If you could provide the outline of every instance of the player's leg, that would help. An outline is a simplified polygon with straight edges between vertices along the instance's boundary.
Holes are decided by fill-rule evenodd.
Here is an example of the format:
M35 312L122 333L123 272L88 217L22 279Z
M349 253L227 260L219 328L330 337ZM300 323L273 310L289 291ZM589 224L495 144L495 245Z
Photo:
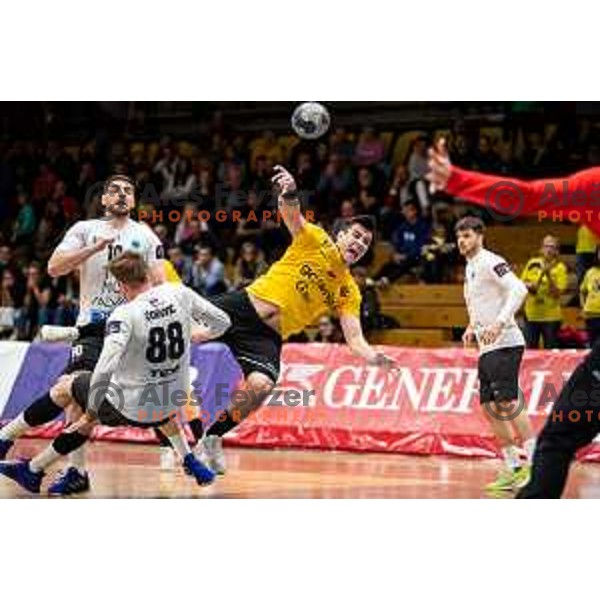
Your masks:
M185 470L194 477L199 485L206 485L212 483L215 477L215 473L200 461L193 453L188 443L184 432L179 424L175 419L171 420L157 428L168 441L170 445L178 455Z
M220 414L216 421L208 430L205 437L201 441L199 448L201 457L213 471L219 475L226 474L226 464L222 441L223 436L234 429L244 420L261 406L275 386L275 381L269 376L261 372L255 371L248 374L243 384L244 390L246 392L244 401L237 403Z
M51 466L84 444L88 439L89 431L80 430L76 432L63 432L44 450L37 455L33 459L0 463L0 474L10 478L14 480L25 489L33 493L39 493L41 484L46 470ZM68 375L60 378L51 391L53 399L59 405L66 407L72 402L72 385L77 376L73 375Z
M591 443L600 430L600 413L598 404L600 399L600 382L594 366L600 358L600 348L598 351L590 353L583 363L577 368L563 389L538 439L534 455L530 483L519 493L518 498L526 499L545 498L560 498L565 488L570 468L577 451Z
M505 491L512 490L514 482L522 468L519 449L516 443L511 422L519 411L518 364L513 355L517 348L499 350L483 354L479 359L480 396L483 414L499 444L504 466L493 483L487 486L488 491Z
M86 465L84 443L68 454L68 468L49 488L49 493L60 495L66 495L84 493L90 490L90 480ZM93 372L101 353L104 341L104 323L88 325L80 328L80 338L78 344L73 348L79 355L79 364L83 365L83 370ZM81 406L85 407L87 400L87 393L85 398L73 399L77 401L72 403L73 410L77 410ZM76 417L67 418L66 426L72 423ZM77 390L83 394L82 389ZM82 384L77 384L80 388Z
M58 403L52 389L39 398L19 415L0 430L0 461L5 458L17 439L26 433L29 429L37 427L51 422L58 418L63 412L64 406Z

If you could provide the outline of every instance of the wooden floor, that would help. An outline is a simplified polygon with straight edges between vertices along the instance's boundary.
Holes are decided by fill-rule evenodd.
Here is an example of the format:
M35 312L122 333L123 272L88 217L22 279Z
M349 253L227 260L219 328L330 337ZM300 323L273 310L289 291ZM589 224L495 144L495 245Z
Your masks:
M482 488L493 478L500 463L494 461L469 460L433 457L420 457L378 454L358 454L309 451L279 451L244 449L226 449L230 472L209 488L200 488L180 470L165 473L159 470L158 450L155 446L109 443L93 443L87 449L92 478L93 491L83 498L383 498L487 498ZM567 496L573 498L600 498L600 465L583 464L573 470ZM0 498L30 497L11 481L0 478ZM19 443L12 456L31 456L47 442L27 440ZM53 478L50 473L46 485Z

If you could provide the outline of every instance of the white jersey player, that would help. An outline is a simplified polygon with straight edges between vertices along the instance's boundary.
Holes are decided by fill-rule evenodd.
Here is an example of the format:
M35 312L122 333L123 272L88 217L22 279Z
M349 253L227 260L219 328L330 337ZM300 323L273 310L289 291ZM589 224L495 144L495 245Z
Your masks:
M464 288L470 323L463 337L465 347L476 340L480 351L479 366L480 396L483 412L499 442L506 467L499 475L496 481L488 486L488 491L497 492L523 488L527 484L530 474L530 465L535 446L535 442L527 414L524 398L519 387L519 374L525 346L524 337L515 320L515 315L521 307L528 293L524 284L512 271L505 259L483 248L484 224L479 218L467 217L457 223L456 230L459 250L467 260ZM521 463L519 445L523 447L528 462Z
M118 284L107 269L108 262L124 251L138 252L149 264L152 281L157 284L165 280L164 250L160 241L147 225L133 221L129 215L135 207L135 183L125 175L114 175L106 181L103 188L102 203L105 213L103 218L79 222L69 230L50 258L47 272L53 277L65 276L76 270L80 272L80 310L77 323L76 340L72 347L70 361L64 373L71 373L83 370L93 371L102 349L106 321L114 309L125 301ZM0 430L0 460L4 459L16 440L30 428L39 426L58 418L63 410L52 401L51 393L47 392L10 423ZM71 466L51 487L52 492L61 495L84 492L89 489L89 480L81 453L74 453L71 458Z
M110 272L122 286L123 292L129 302L116 309L108 320L106 338L102 352L94 371L63 376L53 390L54 401L64 408L74 401L85 414L72 428L57 437L47 449L31 460L0 464L0 473L13 479L28 491L38 494L46 469L62 457L84 445L96 421L108 426L159 427L168 438L187 470L201 484L211 483L215 474L194 457L177 423L179 413L188 401L190 348L193 325L195 340L206 341L222 336L230 325L230 319L225 313L183 285L167 283L156 287L151 287L147 265L140 255L132 252L126 252L109 264Z

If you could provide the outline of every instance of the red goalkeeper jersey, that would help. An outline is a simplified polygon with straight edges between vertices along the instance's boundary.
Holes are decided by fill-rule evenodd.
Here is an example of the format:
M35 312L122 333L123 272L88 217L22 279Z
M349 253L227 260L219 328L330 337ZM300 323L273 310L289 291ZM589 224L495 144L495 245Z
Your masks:
M452 173L446 189L447 193L458 198L486 208L499 220L506 221L523 216L533 215L537 213L540 221L561 222L573 222L586 225L595 233L600 234L600 168L592 168L565 178L541 180L527 182L521 180L483 174L452 167Z

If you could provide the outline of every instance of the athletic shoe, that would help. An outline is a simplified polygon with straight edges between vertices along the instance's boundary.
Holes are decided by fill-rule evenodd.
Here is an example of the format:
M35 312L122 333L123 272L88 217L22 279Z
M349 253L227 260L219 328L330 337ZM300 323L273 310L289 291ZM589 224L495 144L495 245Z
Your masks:
M160 449L160 471L174 471L177 463L175 453L171 447L161 446Z
M515 475L513 471L506 470L502 470L498 475L496 480L486 486L486 490L490 492L513 491L513 484Z
M205 436L198 444L196 448L199 460L203 462L220 477L226 473L226 461L223 449L222 438L215 436Z
M19 460L17 461L10 461L0 462L0 474L11 479L24 489L35 494L39 494L42 480L44 476L43 472L36 473L30 470L29 460Z
M79 494L87 492L91 489L89 477L86 471L82 473L75 467L70 467L66 472L62 473L59 477L48 489L48 495L67 496Z
M183 465L184 469L187 474L195 478L198 484L202 486L208 485L214 482L215 477L215 473L205 465L192 453L190 453L184 458Z
M515 471L513 475L513 489L520 490L527 486L531 478L531 466L528 464L524 464L521 468Z
M14 442L9 440L0 440L0 461L4 460L14 444Z

